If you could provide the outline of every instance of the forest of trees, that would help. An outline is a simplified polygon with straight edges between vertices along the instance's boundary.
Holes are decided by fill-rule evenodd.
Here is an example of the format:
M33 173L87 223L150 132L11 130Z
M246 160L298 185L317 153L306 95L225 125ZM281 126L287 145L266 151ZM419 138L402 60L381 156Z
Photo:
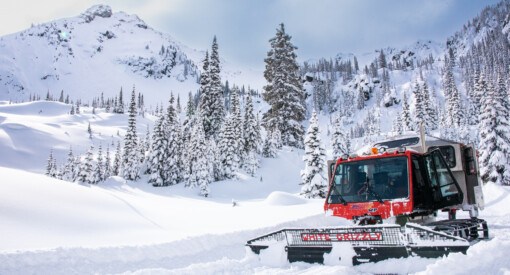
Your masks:
M127 109L124 103L122 88L118 96L112 100L94 99L92 108L100 108L107 112L121 113L128 112L127 130L122 143L118 143L113 153L108 146L105 153L100 145L96 150L92 145L84 156L75 156L71 147L64 165L58 166L52 152L47 160L46 175L69 181L94 184L113 176L119 176L127 180L137 181L143 174L148 175L149 183L156 187L175 185L181 183L191 188L198 188L201 195L207 197L209 193L209 184L214 181L237 178L237 171L243 170L253 176L258 169L262 150L262 138L260 124L254 111L252 96L259 95L250 89L241 88L221 83L217 40L214 38L210 56L207 52L202 66L204 70L201 76L198 101L190 92L183 116L185 120L181 123L181 109L179 97L177 103L172 93L166 111L162 111L162 106L154 112L156 119L153 129L144 136L138 136L136 117L144 115L143 96L133 87ZM71 114L79 113L79 103L74 110Z

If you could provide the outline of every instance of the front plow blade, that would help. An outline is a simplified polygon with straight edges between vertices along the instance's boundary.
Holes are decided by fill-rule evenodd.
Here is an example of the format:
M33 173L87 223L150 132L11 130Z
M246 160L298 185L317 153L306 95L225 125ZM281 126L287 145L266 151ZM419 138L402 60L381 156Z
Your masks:
M335 228L307 229L284 229L249 240L246 245L255 253L259 254L272 245L279 246L285 246L288 262L325 263L325 259L329 262L336 261L356 265L368 262L375 262L392 258L401 258L410 256L433 257L440 257L451 252L460 252L465 253L470 244L461 238L432 230L428 228L413 224L408 224L404 227L393 225L359 226Z

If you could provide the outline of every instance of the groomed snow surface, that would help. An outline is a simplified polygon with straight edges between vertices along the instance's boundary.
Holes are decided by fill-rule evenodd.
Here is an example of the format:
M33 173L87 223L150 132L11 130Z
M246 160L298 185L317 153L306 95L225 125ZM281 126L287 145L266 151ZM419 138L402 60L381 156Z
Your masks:
M364 274L379 273L458 274L510 274L510 261L507 254L510 249L510 188L491 185L484 186L486 206L480 217L488 221L491 239L480 242L470 248L466 255L454 254L438 259L409 258L389 260L352 267L348 262L333 261L337 256L351 253L336 246L333 257L329 257L324 265L286 262L282 247L274 247L258 256L251 253L245 246L246 240L286 227L317 227L349 224L345 220L324 216L322 209L323 200L310 200L299 197L299 171L303 168L302 151L284 147L277 159L262 159L262 166L255 177L239 174L239 180L217 182L210 185L210 197L205 198L198 196L199 190L186 188L182 185L160 188L149 186L146 176L137 182L128 182L115 176L97 185L84 185L52 179L41 174L52 146L59 163L63 162L70 144L75 153L82 154L91 143L106 145L119 140L126 122L126 116L103 113L93 114L85 108L83 114L71 117L65 114L70 107L63 104L41 102L25 104L0 104L0 252L0 274L273 274ZM139 118L139 130L151 124L150 119ZM89 120L95 133L91 142L86 131Z

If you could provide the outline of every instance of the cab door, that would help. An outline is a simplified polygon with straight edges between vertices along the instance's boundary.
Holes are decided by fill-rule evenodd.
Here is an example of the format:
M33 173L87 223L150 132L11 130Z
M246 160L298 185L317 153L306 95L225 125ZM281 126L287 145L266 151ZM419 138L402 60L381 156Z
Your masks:
M431 192L432 200L432 206L435 211L442 208L461 204L463 199L463 194L458 184L449 168L447 163L441 153L440 149L436 149L424 155L425 168Z

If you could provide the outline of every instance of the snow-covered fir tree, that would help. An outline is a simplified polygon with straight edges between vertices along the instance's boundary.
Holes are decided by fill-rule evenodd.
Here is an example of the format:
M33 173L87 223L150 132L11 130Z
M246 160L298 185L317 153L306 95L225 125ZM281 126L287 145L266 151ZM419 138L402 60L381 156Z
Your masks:
M92 139L92 134L93 132L92 131L90 121L88 124L87 132L89 136L89 139Z
M403 118L399 115L398 115L393 119L392 131L394 135L402 135L404 130L402 119Z
M122 174L125 179L130 180L136 180L140 177L139 172L139 162L138 139L136 129L136 118L137 114L136 105L136 99L135 88L133 87L132 95L131 96L131 100L128 111L129 116L128 119L128 128L126 134L124 138L124 145L122 165Z
M244 154L245 155L244 168L247 173L253 176L259 166L259 161L256 153L261 153L261 139L260 128L256 118L254 112L252 97L250 92L246 93L245 106L245 111L243 123Z
M199 106L200 116L203 120L205 134L207 138L212 137L216 138L220 130L223 120L225 114L220 75L220 62L216 37L214 37L210 57L209 59L206 52L206 58L204 59L203 70L200 81L200 99Z
M285 33L283 22L277 30L275 37L270 39L271 48L265 60L266 66L264 73L267 84L264 88L263 97L270 106L270 108L263 116L264 125L269 132L273 132L277 128L281 133L283 144L299 148L303 148L303 141L304 129L301 123L305 118L306 112L306 108L304 102L304 93L299 70L299 66L296 60L297 56L295 52L297 48L291 42L291 36Z
M148 168L150 176L149 181L154 186L163 186L168 185L167 174L165 171L165 165L168 158L168 144L164 128L165 117L162 114L156 122L153 129L151 147L150 154L148 160Z
M119 95L118 100L116 100L114 109L114 113L123 114L124 112L124 108L123 93L122 86L119 93Z
M481 152L480 159L480 168L481 178L484 183L491 182L499 184L510 185L510 161L509 157L510 151L510 124L508 120L510 114L507 89L503 80L500 76L497 83L497 87L493 87L489 82L485 95L481 100L481 109L479 129L480 135L480 143L479 147Z
M272 141L274 144L276 149L282 149L283 145L281 133L276 127L273 131L269 132L271 133L271 137Z
M446 111L447 125L451 127L460 127L462 123L463 117L463 111L461 107L461 101L460 94L457 88L453 74L453 63L446 58L445 63L445 73L443 77L443 85L444 91L446 98Z
M121 174L120 175L122 168L122 153L121 148L120 141L119 141L116 148L113 162L112 167L112 176L120 176Z
M53 156L53 150L50 150L50 154L47 161L46 170L45 175L55 178L57 177L58 169L57 170L56 160Z
M176 101L176 110L177 114L180 114L182 111L182 109L180 101L180 96L178 93Z
M66 161L63 168L62 175L62 179L66 181L73 182L75 181L77 174L77 170L75 164L75 158L73 154L72 147L70 147L68 152Z
M243 123L244 149L246 153L251 151L256 152L260 152L261 140L260 128L254 113L254 109L252 97L250 93L247 93L245 101L245 110Z
M427 119L425 110L424 101L423 91L420 86L417 80L415 83L415 87L413 91L415 101L415 105L414 119L415 123L420 123L425 122L426 118Z
M102 147L103 146L99 145L97 154L96 163L94 168L93 177L93 183L97 183L104 180L104 165L102 151Z
M105 156L104 169L103 176L103 180L105 180L112 176L112 169L110 152L109 147L107 147Z
M346 146L348 145L345 134L344 135L340 116L337 116L334 121L333 126L333 131L331 139L331 146L333 150L333 155L334 157L338 157L349 153L350 149Z
M407 94L404 92L402 103L402 118L404 129L404 131L410 131L414 130L413 121L411 117L410 108L408 103Z
M430 94L427 83L426 81L422 80L422 85L421 90L423 98L423 105L425 117L424 121L426 130L428 132L437 128L436 120L432 119L435 117L435 111L433 103L431 100Z
M183 178L182 173L182 150L183 148L181 135L178 118L174 106L174 99L173 95L171 95L165 118L164 125L163 124L165 137L167 143L166 148L167 151L165 157L163 170L165 173L165 185L172 185L176 184Z
M325 149L320 137L320 133L319 124L316 112L314 111L310 120L310 124L304 141L305 147L305 154L303 158L305 165L304 170L301 170L302 185L301 194L307 198L325 198L327 191L326 166L326 156Z
M276 142L272 134L270 133L269 132L264 142L262 150L262 156L266 158L275 158L277 157L277 153Z
M93 173L94 171L94 167L93 154L94 148L92 145L87 152L84 159L81 160L81 163L79 168L78 179L77 177L78 182L83 183L88 183L90 184L94 182L94 177Z
M141 155L140 162L142 166L141 170L144 174L148 174L148 170L147 165L148 167L147 160L150 149L151 139L151 135L148 124L147 127L146 133L144 138L140 140L139 150Z
M224 179L231 179L235 177L239 167L239 149L240 147L236 135L236 131L235 126L236 122L233 115L229 115L223 125L222 129L220 133L218 147L219 160L221 164L221 169L222 173L221 178Z
M240 92L239 88L236 86L234 86L231 92L231 115L233 130L233 137L235 141L237 147L234 149L237 151L237 155L239 162L238 167L242 167L244 158L245 148L245 141L243 135L243 118L241 115L241 109L239 96Z
M188 99L186 107L186 116L187 120L189 120L194 116L195 112L195 106L192 94L193 93L189 92L188 97Z
M193 127L190 141L187 148L188 154L187 171L188 179L186 185L188 187L200 189L200 195L207 197L209 194L209 189L208 185L212 182L213 176L210 166L211 164L209 160L210 157L202 123L196 123ZM200 117L197 121L202 121Z

